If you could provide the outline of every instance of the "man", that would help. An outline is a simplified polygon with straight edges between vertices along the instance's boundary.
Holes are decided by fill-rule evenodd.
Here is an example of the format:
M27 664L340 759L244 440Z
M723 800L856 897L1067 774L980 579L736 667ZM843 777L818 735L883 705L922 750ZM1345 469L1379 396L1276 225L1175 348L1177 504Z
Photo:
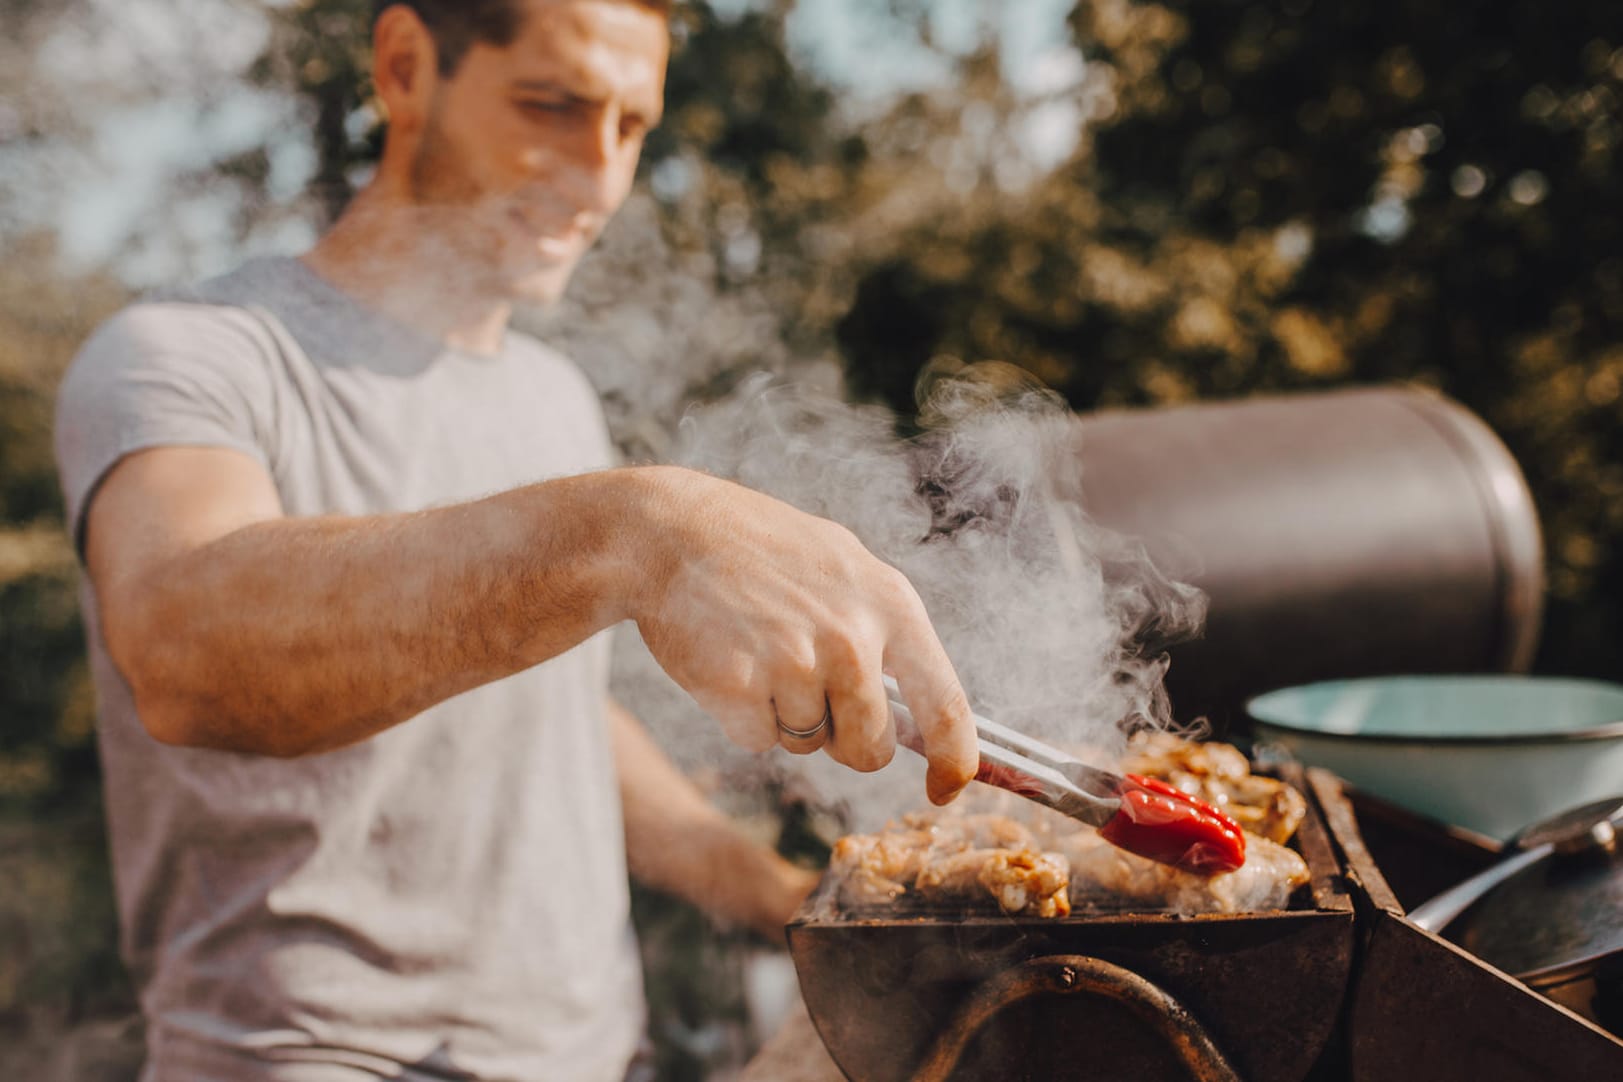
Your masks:
M881 672L895 675L925 730L931 798L944 802L968 781L978 761L963 694L913 590L841 528L726 482L676 468L613 468L598 405L577 370L507 325L514 302L550 302L630 187L644 134L659 121L668 44L664 7L652 0L422 0L383 8L374 25L374 79L391 124L376 178L303 259L262 259L185 294L128 308L86 343L61 391L57 447L72 524L88 569L86 600L123 941L149 1023L147 1080L612 1079L622 1076L641 1027L641 988L627 917L626 871L772 933L809 888L808 876L743 837L701 799L627 713L607 700L607 627L632 620L661 664L745 748L827 753L860 771L883 766L894 750Z

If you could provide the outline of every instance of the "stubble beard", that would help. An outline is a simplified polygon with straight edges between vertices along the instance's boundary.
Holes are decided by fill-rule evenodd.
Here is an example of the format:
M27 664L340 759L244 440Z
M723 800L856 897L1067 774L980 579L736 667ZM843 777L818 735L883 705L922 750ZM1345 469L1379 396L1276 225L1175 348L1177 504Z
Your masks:
M514 257L514 249L524 243L522 233L515 233L506 216L503 200L489 195L468 172L464 157L444 131L438 105L432 110L407 178L418 240L430 262L448 274L455 273L458 285L477 295L528 304L550 305L560 297L573 274L575 263L554 267L525 267L523 254ZM509 263L516 258L520 266Z
M429 118L409 172L408 180L416 240L429 264L470 291L491 297L507 293L500 272L500 253L506 239L490 226L489 199L469 173L462 157L444 131L437 105Z

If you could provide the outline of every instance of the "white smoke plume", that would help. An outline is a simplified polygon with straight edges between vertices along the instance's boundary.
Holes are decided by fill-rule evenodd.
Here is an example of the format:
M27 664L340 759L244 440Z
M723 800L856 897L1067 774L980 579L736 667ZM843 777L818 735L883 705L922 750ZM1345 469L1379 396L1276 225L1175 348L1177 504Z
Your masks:
M726 400L695 411L684 422L676 460L741 482L850 527L875 554L904 571L918 589L973 701L989 714L1045 738L1115 751L1121 719L1166 720L1160 662L1137 651L1134 640L1144 630L1195 629L1201 613L1199 594L1161 579L1147 561L1135 560L1130 543L1088 522L1076 500L1078 422L1047 393L1024 385L1012 399L973 380L973 370L938 383L924 414L938 426L909 441L898 439L888 410L848 405L828 395L760 378Z
M719 295L690 274L677 281L652 281L645 219L635 287L617 281L614 302L596 301L589 272L585 300L555 318L572 329L567 346L598 382L625 445L728 478L848 526L875 554L904 571L919 591L973 704L984 713L1055 743L1088 748L1096 761L1109 762L1121 751L1125 724L1170 725L1159 645L1197 632L1204 615L1204 595L1159 574L1137 544L1089 521L1080 500L1080 422L1055 394L1012 365L937 362L922 380L918 430L903 437L890 410L844 401L837 369L829 364L795 364L759 308L735 294ZM905 750L878 775L857 775L820 755L799 759L777 751L762 759L735 749L662 672L628 629L617 637L616 691L685 767L743 778L774 776L823 806L843 806L850 827L865 828L925 803L922 762ZM684 398L721 386L754 356L763 368L711 401L681 409Z

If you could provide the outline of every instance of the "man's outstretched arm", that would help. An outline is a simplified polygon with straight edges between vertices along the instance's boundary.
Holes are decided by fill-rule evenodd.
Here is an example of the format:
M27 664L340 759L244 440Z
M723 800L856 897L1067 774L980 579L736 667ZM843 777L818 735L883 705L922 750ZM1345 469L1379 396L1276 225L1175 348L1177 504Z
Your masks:
M809 729L827 706L834 718L829 753L859 770L888 762L894 744L880 673L893 672L918 716L931 753L930 795L945 800L968 782L978 764L966 700L920 602L903 576L871 555L843 528L736 485L670 466L611 470L527 486L474 502L404 515L286 517L265 468L243 453L221 448L165 447L131 454L109 470L86 512L86 557L108 650L131 687L142 722L161 741L274 755L297 755L353 744L460 692L542 662L616 622L633 619L660 664L744 747L762 751L778 740L778 723Z
M608 710L624 818L628 869L639 881L692 902L722 922L746 925L780 944L787 920L817 882L818 874L787 861L762 842L749 836L715 807L667 757L631 713L610 700Z
M615 496L635 503L634 484L599 478L572 479L471 503L409 515L285 518L271 478L257 462L233 450L177 447L134 453L111 470L87 510L86 557L110 654L131 686L143 724L161 741L292 756L351 744L450 696L553 656L621 618L623 570L614 566L625 540L605 534Z

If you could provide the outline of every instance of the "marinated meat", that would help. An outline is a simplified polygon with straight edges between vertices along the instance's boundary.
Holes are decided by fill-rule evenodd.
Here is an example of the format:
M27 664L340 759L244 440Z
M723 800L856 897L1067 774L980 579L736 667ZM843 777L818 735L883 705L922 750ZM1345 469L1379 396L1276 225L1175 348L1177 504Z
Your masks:
M842 898L846 905L866 906L888 903L905 894L930 856L932 835L925 830L906 830L868 835L850 835L840 838L833 847L830 869L839 884Z
M1096 831L1083 827L1059 842L1060 852L1069 860L1071 871L1071 899L1073 904L1118 905L1124 900L1145 908L1163 908L1183 912L1235 912L1283 908L1297 888L1308 882L1309 872L1304 859L1295 851L1258 836L1247 836L1247 859L1239 869L1209 877L1190 874L1121 850L1105 842Z
M1293 788L1280 781L1251 774L1246 757L1231 745L1213 742L1195 743L1164 732L1134 737L1123 770L1163 779L1186 793L1217 807L1250 833L1283 845L1294 834L1306 812L1305 798Z
M977 901L989 895L1006 914L1045 917L1065 916L1070 912L1068 867L1064 858L1053 853L1040 853L1027 849L969 849L932 861L918 875L914 886L918 896L925 901Z
M1235 871L1206 878L1131 854L1109 844L1092 828L997 789L975 784L948 811L910 814L876 834L847 836L835 844L831 870L841 904L850 909L915 901L961 906L996 905L1006 913L1033 916L1064 916L1075 906L1227 913L1283 907L1310 876L1304 859L1281 843L1293 835L1307 809L1304 797L1286 784L1251 774L1245 755L1227 744L1194 744L1165 734L1133 740L1125 770L1160 778L1220 808L1246 828L1247 861Z
M1009 914L1023 914L1046 918L1067 916L1071 912L1068 863L1056 853L1039 853L1031 850L1003 851L984 866L979 877L981 885L992 893L1002 911Z
M1007 914L1060 917L1069 912L1068 875L1064 859L1054 854L1037 852L1031 831L1004 815L929 816L915 813L878 834L845 836L835 844L830 867L845 905L858 907L886 904L909 894L923 902L960 904L993 901Z
M978 813L947 815L924 813L911 813L903 817L903 824L908 828L930 832L932 838L930 848L944 852L983 848L1036 849L1037 841L1029 828L1005 813Z

